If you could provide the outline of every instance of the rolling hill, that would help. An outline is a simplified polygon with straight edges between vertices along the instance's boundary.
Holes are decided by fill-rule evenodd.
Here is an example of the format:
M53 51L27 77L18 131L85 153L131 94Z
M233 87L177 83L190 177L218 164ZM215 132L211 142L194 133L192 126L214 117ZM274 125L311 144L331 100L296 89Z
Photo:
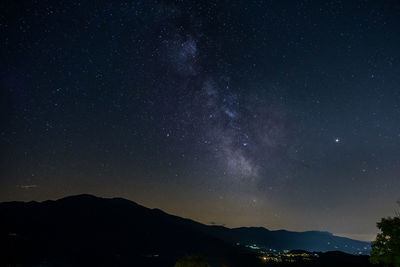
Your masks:
M298 249L312 251L322 251L339 250L350 254L368 252L369 243L336 236L326 232L312 231L308 232L270 231L264 228L249 227L232 229L220 226L210 226L176 216L170 215L160 210L147 208L125 199L119 198L106 199L88 195L77 195L53 201L35 202L8 202L0 203L0 234L1 266L19 264L25 266L128 266L172 266L176 260L186 255L203 255L213 267L223 264L230 266L258 266L259 262L255 255L261 250L269 250ZM259 249L254 249L255 244Z

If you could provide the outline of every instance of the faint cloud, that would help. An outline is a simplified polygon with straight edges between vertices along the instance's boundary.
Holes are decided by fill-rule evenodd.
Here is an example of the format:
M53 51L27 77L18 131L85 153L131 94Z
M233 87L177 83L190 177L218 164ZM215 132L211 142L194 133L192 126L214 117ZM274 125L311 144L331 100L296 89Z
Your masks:
M29 185L17 185L18 188L23 189L27 189L25 190L30 189L36 188L39 186L35 184L31 184Z

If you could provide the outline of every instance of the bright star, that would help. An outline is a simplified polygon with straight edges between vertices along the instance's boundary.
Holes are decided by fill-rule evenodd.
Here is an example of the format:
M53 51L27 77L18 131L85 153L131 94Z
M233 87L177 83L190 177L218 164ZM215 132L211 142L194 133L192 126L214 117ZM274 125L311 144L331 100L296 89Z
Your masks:
M339 137L338 139L337 137L335 140L335 143L339 143L340 141Z

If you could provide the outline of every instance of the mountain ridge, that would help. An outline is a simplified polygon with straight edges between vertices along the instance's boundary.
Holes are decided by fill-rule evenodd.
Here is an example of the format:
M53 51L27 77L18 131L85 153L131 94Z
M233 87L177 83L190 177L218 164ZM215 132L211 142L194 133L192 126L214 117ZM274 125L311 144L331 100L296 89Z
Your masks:
M0 228L0 249L10 255L7 263L22 259L27 262L34 261L43 265L43 261L57 262L62 261L69 265L80 265L76 262L69 262L73 258L79 259L79 263L86 264L98 254L96 264L115 265L116 262L125 263L140 260L140 266L169 266L180 257L189 254L207 255L210 263L220 263L221 259L233 266L245 256L248 267L254 258L242 255L258 253L262 250L293 250L322 251L341 250L347 253L355 254L361 252L365 254L362 246L369 246L369 243L336 236L326 232L311 231L305 232L292 232L284 230L271 231L262 227L250 227L228 228L224 226L206 225L187 218L169 214L159 209L150 209L125 198L103 198L85 194L53 200L24 202L18 201L0 203L0 219L6 227ZM260 249L256 251L249 245L255 245ZM325 244L331 242L332 246Z
M196 221L190 218L183 217L173 214L166 212L159 208L149 208L138 203L132 200L120 197L110 197L112 198L100 197L89 194L78 194L74 195L68 196L53 200L35 201L36 200L28 201L10 201L0 202L0 205L4 204L13 203L45 203L60 202L71 200L83 199L102 200L108 200L119 201L128 203L148 209L156 212L160 212L166 215L186 220L207 226L212 227L219 227L232 230L261 230L271 232L275 232L284 233L282 232L291 233L314 233L325 234L333 236L366 243L371 243L371 242L354 239L336 235L328 231L312 230L302 231L298 231L283 229L271 230L265 227L261 226L252 226L228 227L223 225L213 224L207 224Z

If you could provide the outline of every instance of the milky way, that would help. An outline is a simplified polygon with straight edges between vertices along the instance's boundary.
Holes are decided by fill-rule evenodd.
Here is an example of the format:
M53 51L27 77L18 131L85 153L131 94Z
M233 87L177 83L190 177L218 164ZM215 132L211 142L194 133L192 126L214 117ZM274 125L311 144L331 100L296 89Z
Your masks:
M287 119L284 108L280 107L271 99L263 99L255 94L250 95L237 93L230 85L231 79L228 75L216 72L209 74L201 62L201 58L207 58L207 51L202 51L197 47L204 34L200 32L192 32L185 35L179 34L173 23L162 20L171 27L172 39L162 39L161 43L165 48L163 58L167 58L166 69L174 72L178 75L176 83L180 89L179 96L185 98L186 103L181 111L183 116L177 118L176 123L188 121L192 124L202 128L199 132L191 133L196 135L196 142L207 147L208 153L220 163L222 168L222 174L229 179L256 181L260 178L268 179L273 177L269 171L273 169L276 164L281 162L288 157L287 152L292 144L287 137L286 126Z

